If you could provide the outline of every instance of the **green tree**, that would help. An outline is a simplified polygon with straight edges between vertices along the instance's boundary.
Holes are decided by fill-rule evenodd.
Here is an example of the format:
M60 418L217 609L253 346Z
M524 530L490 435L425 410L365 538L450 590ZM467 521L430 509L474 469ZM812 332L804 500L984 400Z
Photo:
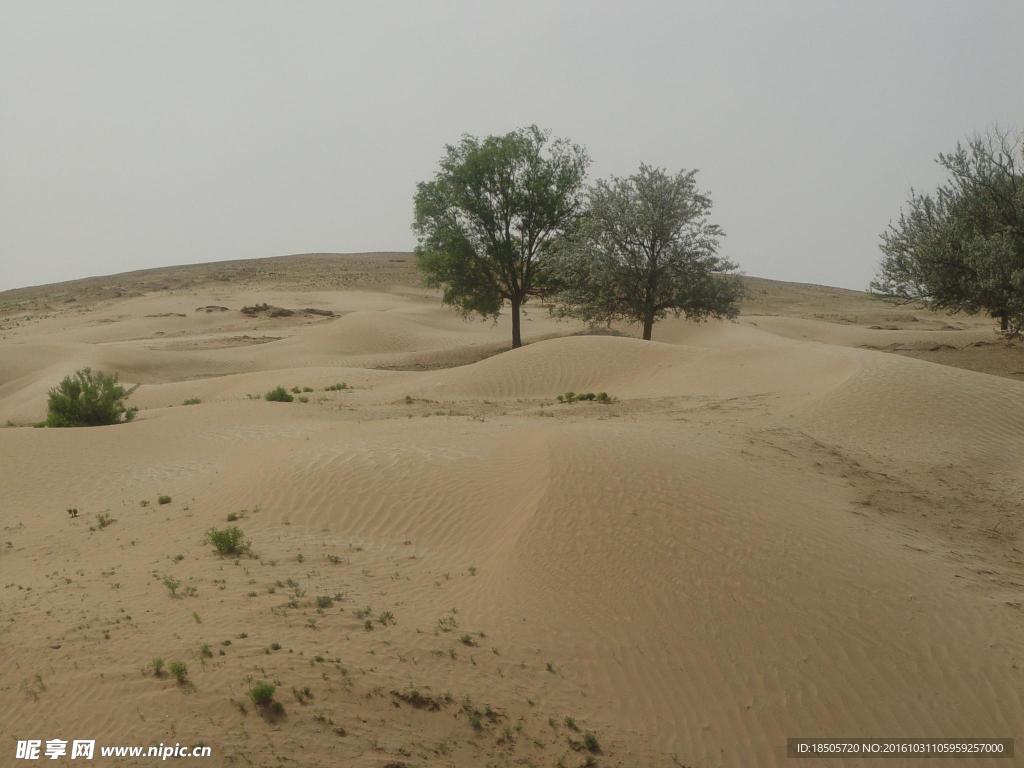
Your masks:
M933 194L919 194L913 190L897 221L881 234L882 262L870 289L874 294L901 302L920 302L932 309L975 314L984 311L999 321L1001 332L1018 337L1024 328L1024 143L1024 138L993 130L982 136L976 136L950 154L940 154L936 160L950 176Z
M45 424L49 427L77 427L110 425L132 420L138 410L125 406L124 401L139 385L127 389L118 383L118 376L95 371L86 367L65 378L48 392L48 414Z
M643 339L651 340L654 322L670 313L700 320L710 317L735 317L743 288L737 277L727 274L736 266L717 255L718 243L724 232L708 220L712 205L711 199L697 188L694 170L674 174L642 164L637 174L624 178L615 177L597 182L589 191L589 208L573 235L559 248L555 261L560 287L553 310L556 315L576 317L591 323L621 320L642 325Z
M474 314L496 318L507 300L512 311L512 347L522 346L520 323L521 306L531 297L545 292L551 275L546 262L553 243L573 226L582 209L584 177L590 161L585 149L564 139L552 139L550 133L533 126L500 136L476 137L465 135L458 144L447 146L434 180L416 185L414 229L418 235L417 259L427 285L443 289L443 301L465 315Z

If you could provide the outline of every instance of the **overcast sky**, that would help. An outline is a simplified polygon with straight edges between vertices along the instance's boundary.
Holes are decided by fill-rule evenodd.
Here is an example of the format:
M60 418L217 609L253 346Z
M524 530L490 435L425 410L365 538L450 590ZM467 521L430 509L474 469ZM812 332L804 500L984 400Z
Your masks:
M986 126L1024 127L1021 47L1024 5L1020 0L938 0L571 2L276 2L0 0L0 289L162 265L307 252L412 249L411 204L415 183L432 175L444 145L465 132L488 135L535 123L589 147L595 176L629 174L643 161L675 170L694 167L715 201L715 217L728 234L723 251L749 275L864 288L876 268L878 235L913 186L928 188L941 178L933 156Z

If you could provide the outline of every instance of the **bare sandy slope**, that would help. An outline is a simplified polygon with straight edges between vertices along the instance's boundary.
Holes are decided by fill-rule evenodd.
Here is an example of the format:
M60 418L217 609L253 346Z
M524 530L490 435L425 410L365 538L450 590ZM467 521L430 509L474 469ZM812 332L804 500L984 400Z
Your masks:
M216 765L291 766L730 766L783 765L787 736L1021 736L1024 647L1024 560L1018 544L1024 472L1024 387L1001 362L1020 349L968 345L995 341L986 322L879 307L854 292L753 280L745 315L736 323L664 322L649 343L621 335L585 335L535 309L524 328L529 346L506 352L507 323L464 322L416 285L402 254L189 267L7 295L0 353L0 421L28 425L44 416L47 387L78 366L93 365L142 384L131 400L143 410L131 425L77 430L1 428L0 636L6 655L0 670L0 764L7 765L16 738L95 738L104 744L209 743ZM881 352L889 344L923 349L940 344L991 352L999 376ZM205 540L205 530L226 525L230 513L252 542L250 555L222 559ZM284 717L266 717L246 699L253 680L277 682ZM239 308L261 303L337 313L249 318ZM187 685L146 670L154 656L187 662ZM300 388L308 403L268 403L258 397L276 384ZM608 391L616 402L558 404L557 393Z

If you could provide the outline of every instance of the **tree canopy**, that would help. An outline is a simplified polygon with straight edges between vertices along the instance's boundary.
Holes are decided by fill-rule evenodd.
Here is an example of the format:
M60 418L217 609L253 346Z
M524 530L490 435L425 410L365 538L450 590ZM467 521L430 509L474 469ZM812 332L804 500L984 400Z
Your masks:
M497 318L506 300L512 309L512 347L522 346L520 315L522 305L531 297L544 292L551 280L547 260L553 243L572 227L582 211L584 181L590 158L582 147L533 126L502 135L482 138L465 135L458 144L447 146L434 179L416 185L414 229L418 235L417 260L429 286L443 289L443 301L463 313Z
M876 294L899 301L919 301L936 310L961 311L973 314L984 311L999 320L1002 332L1018 337L1024 328L1024 138L993 129L983 136L976 136L949 154L938 154L937 162L949 173L949 179L933 193L919 194L913 190L898 219L881 236L882 263L870 290Z
M559 287L554 314L576 317L592 323L620 320L642 324L644 340L651 340L654 322L670 313L700 320L710 317L734 317L743 289L737 277L726 274L736 266L716 254L723 231L709 220L712 203L709 196L697 188L695 169L674 174L643 164L637 173L628 177L600 180L589 190L587 211L573 235L564 242L556 258Z

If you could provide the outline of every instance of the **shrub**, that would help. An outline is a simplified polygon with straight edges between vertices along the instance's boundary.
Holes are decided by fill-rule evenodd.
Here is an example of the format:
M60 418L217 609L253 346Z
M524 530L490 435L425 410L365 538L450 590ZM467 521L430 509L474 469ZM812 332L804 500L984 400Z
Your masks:
M294 394L299 394L302 390L297 386L293 386L290 391Z
M164 505L168 504L172 502L172 497L165 495L160 495L158 498L158 502L160 505Z
M136 408L127 408L124 402L138 386L127 389L118 383L118 375L92 371L88 366L65 378L48 392L48 413L45 426L59 428L109 425L131 421L137 412Z
M164 665L165 667L165 660L161 657L156 657L151 660L150 665L153 671L154 676L161 677L165 674Z
M278 386L266 393L264 397L267 401L278 402L292 402L294 398L290 393L281 386Z
M232 526L222 529L211 528L207 534L209 542L214 545L220 555L234 555L242 553L248 549L248 542L245 540L243 532L236 526Z
M583 740L584 747L589 751L593 753L599 753L601 750L597 737L592 733L586 733Z
M580 393L571 392L571 391L557 396L557 401L561 403L571 403L585 401L594 401L606 404L614 402L614 398L610 397L607 392L593 393L594 392Z
M170 663L169 668L170 673L179 684L186 684L188 677L187 665L181 661L174 661Z
M302 387L302 391L306 393L310 393L314 391L315 390L311 387Z
M325 391L338 391L347 389L348 385L344 382L340 382L329 386L325 388Z
M104 529L116 521L108 512L102 512L97 514L96 518L97 522L96 524L99 529Z
M169 592L171 597L178 598L179 596L177 592L182 583L177 579L171 576L167 576L163 579L163 583Z
M260 681L250 688L249 692L249 696L255 705L263 707L267 707L272 703L276 688L275 684L265 681Z
M183 401L183 405L187 406L192 405L196 405L201 403L201 400L198 398L190 398Z
M301 396L297 398L299 402L304 404L309 402L309 398L306 396Z

